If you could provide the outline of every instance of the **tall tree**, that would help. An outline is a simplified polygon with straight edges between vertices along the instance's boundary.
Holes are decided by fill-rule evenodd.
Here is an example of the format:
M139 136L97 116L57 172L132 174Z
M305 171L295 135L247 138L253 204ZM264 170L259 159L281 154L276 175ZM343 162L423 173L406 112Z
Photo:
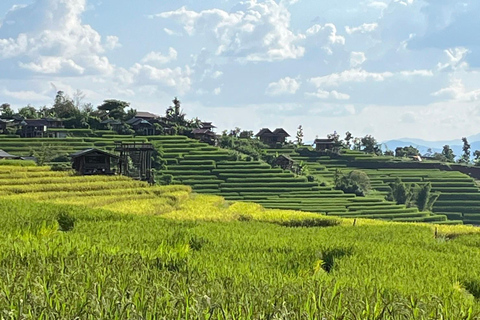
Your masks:
M442 154L447 162L454 162L455 160L455 155L449 145L444 145L443 147Z
M39 117L39 115L36 108L30 105L28 105L24 107L19 109L18 114L26 119L38 119Z
M463 146L462 148L463 152L461 159L458 161L461 163L466 163L466 164L470 163L471 152L470 151L471 146L468 142L467 138L465 137L462 138Z
M363 147L363 151L367 153L371 153L379 155L383 154L382 153L380 146L375 138L371 135L366 135L365 137L361 138L361 144Z
M352 132L351 134L348 130L345 135L343 147L347 149L351 149L352 145L352 141L353 137Z
M71 99L66 95L65 95L63 91L58 91L53 104L52 110L56 116L57 117L64 119L68 118L75 117L78 112L78 108L76 108L76 107L73 100Z
M296 139L295 141L298 146L299 146L303 145L303 140L304 136L303 129L302 125L299 125L297 129L296 135Z
M111 99L107 99L109 100L104 100L103 104L97 107L97 109L101 112L100 116L104 118L111 118L117 120L124 120L126 113L124 109L131 105L127 102L119 100Z
M420 212L421 211L431 211L433 208L434 203L435 203L439 196L439 194L437 193L432 193L431 191L432 187L430 181L419 188L418 192L415 196L415 202Z
M14 112L9 103L4 103L0 105L0 110L1 114L0 115L4 118L11 118L14 114Z

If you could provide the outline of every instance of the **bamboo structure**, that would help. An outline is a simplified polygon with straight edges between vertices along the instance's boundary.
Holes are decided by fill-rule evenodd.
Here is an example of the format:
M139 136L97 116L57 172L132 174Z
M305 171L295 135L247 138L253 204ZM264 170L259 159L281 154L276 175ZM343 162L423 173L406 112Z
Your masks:
M135 142L124 143L116 140L115 145L115 151L120 153L119 164L119 174L127 176L144 181L152 182L154 178L152 174L152 155L155 149L151 143ZM129 165L131 162L132 166Z

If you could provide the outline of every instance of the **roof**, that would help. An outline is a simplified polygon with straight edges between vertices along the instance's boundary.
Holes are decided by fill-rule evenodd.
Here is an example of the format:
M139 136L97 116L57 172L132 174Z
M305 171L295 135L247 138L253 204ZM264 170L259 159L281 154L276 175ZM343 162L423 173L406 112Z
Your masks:
M70 155L71 158L75 158L79 157L95 152L99 153L115 158L119 158L119 157L113 154L94 148L90 148L80 151L79 151Z
M282 128L278 128L274 130L273 133L273 134L277 135L282 134L280 135L285 135L286 137L290 137L290 135Z
M4 158L11 159L21 159L21 157L19 156L12 155L8 153L3 150L0 149L0 159Z
M291 162L295 162L291 157L285 154L282 154L278 156L277 159L282 157L283 158L284 158Z
M49 118L45 118L41 120L45 120L49 122L61 122L64 120L57 118L47 117Z
M325 138L327 139L315 139L314 144L333 144L336 142L332 139Z
M211 128L215 128L217 127L213 125L212 122L202 122L201 125L202 128L205 129Z
M216 134L209 129L193 129L192 132L194 134L201 134L210 135L214 135Z
M22 121L22 125L31 126L36 126L34 127L41 126L48 126L48 122L44 119L26 119Z
M147 118L151 119L158 118L159 116L149 112L140 111L138 112L137 112L135 117L138 118Z
M119 120L111 119L105 119L107 120L103 120L101 123L101 124L105 124L118 125L122 124Z
M259 137L265 135L270 135L273 133L269 130L271 129L265 128L263 128L254 136Z

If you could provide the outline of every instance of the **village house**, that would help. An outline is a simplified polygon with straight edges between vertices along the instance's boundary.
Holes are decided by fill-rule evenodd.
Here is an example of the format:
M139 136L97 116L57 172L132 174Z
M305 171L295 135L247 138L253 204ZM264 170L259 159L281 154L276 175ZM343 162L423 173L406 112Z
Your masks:
M121 121L113 119L106 119L102 121L101 122L102 125L104 130L110 130L117 131L121 130L121 129L123 125Z
M62 120L53 118L44 118L42 119L25 119L20 122L21 130L21 134L20 134L22 138L37 138L48 137L47 130L49 128L54 128L56 129L63 128L63 124ZM58 136L54 133L52 137L56 137Z
M334 140L335 139L330 139L328 138L324 139L320 139L316 138L314 142L316 151L323 151L332 150L334 149L336 144Z
M142 118L136 118L136 117L125 122L130 125L137 135L147 136L156 134L156 132L154 124L149 121Z
M274 160L273 165L274 167L277 166L283 169L284 170L292 170L294 164L294 160L290 157L287 155L280 155Z
M263 128L255 135L260 141L272 147L283 144L286 142L286 138L291 136L282 128L278 128L273 131L273 133L270 129L266 128Z
M138 111L135 116L134 118L138 118L149 121L150 120L158 119L159 117L159 116L149 112L142 111Z
M210 122L203 122L200 124L200 128L194 129L192 130L192 134L194 138L195 139L199 140L199 141L207 143L211 145L216 145L217 141L217 136L213 130L213 129L217 127L215 126Z
M70 155L72 159L72 168L76 170L78 174L85 175L96 175L105 174L105 175L115 173L111 169L113 161L118 161L119 157L101 150L93 148L89 148L75 153Z

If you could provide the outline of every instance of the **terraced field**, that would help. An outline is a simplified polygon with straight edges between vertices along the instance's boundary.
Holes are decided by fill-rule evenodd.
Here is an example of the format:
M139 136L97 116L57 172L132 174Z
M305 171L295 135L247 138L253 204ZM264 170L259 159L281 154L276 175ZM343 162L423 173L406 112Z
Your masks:
M386 201L380 196L366 198L344 193L329 186L321 186L316 182L308 182L306 177L296 175L291 172L276 168L272 168L266 163L255 161L232 161L232 155L226 150L220 149L183 137L155 137L152 141L167 164L167 169L162 174L172 174L175 182L191 186L195 192L220 195L229 200L245 201L258 203L267 208L299 210L338 216L355 218L359 217L403 221L420 221L442 223L462 223L457 218L447 222L447 215L434 215L424 212L420 212L415 208L409 208Z
M326 156L319 156L312 152L302 156L297 153L291 154L292 158L298 161L303 161L310 167L310 172L320 180L332 182L336 170L347 171L359 169L367 173L370 177L372 186L380 196L385 196L389 190L389 184L399 178L406 183L415 183L419 185L427 183L432 183L432 192L439 192L440 196L432 209L435 214L447 216L449 220L460 220L467 224L480 225L480 190L472 177L456 171L443 171L436 169L425 169L391 168L391 158L385 157L375 157L354 151L349 151L336 159ZM371 164L375 164L376 169L371 169ZM388 166L381 163L389 162ZM423 164L417 164L418 168Z

